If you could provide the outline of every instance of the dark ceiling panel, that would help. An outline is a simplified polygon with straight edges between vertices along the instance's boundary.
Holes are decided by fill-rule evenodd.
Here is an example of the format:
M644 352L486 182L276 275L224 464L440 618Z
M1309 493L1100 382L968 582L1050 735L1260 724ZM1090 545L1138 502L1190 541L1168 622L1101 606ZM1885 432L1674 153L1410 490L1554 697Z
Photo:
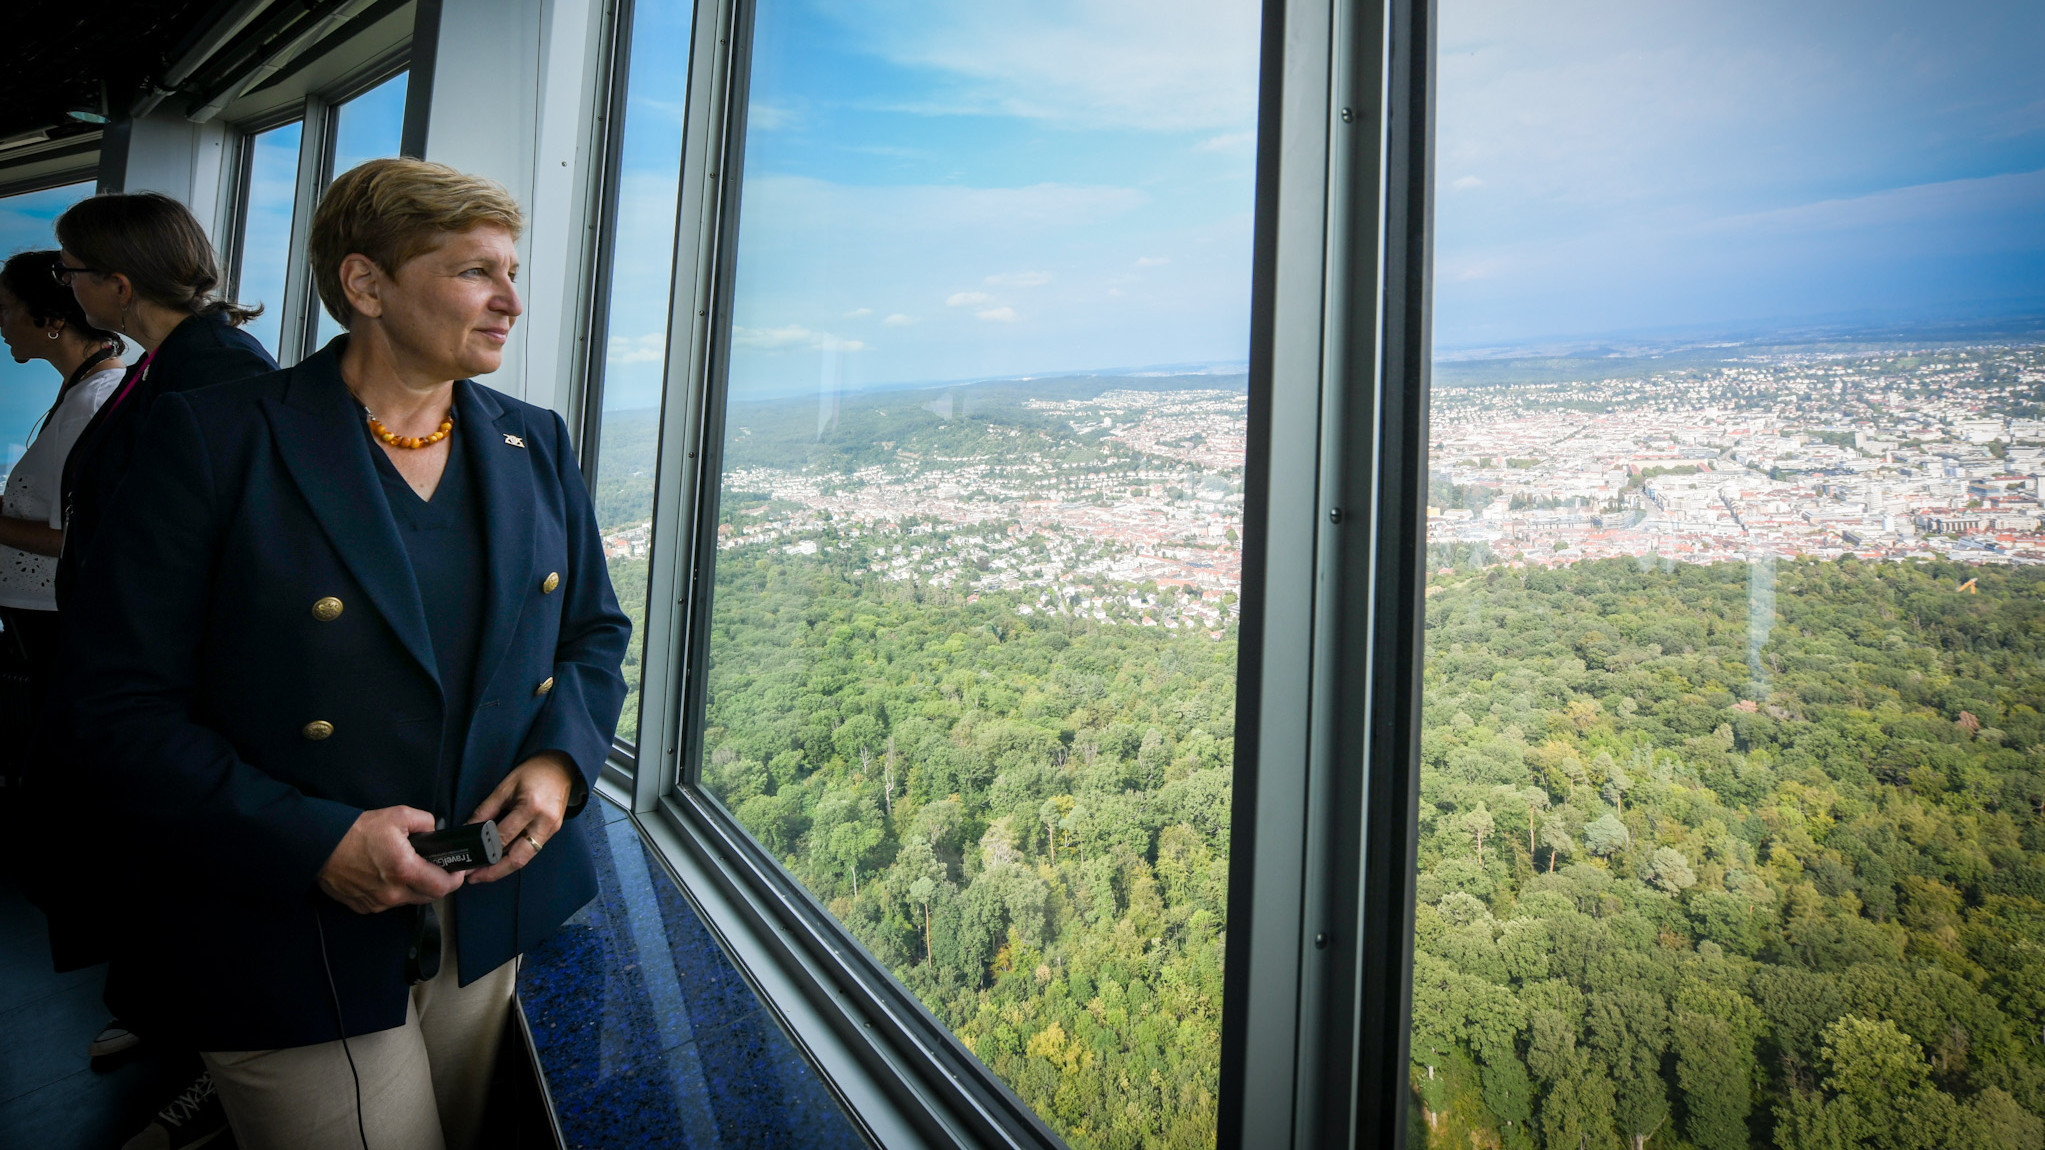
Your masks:
M9 6L11 34L0 54L0 140L44 127L55 137L95 129L70 119L65 110L78 103L99 106L103 84L108 111L117 118L133 103L146 80L162 72L195 41L197 33L234 6L231 0L18 0Z

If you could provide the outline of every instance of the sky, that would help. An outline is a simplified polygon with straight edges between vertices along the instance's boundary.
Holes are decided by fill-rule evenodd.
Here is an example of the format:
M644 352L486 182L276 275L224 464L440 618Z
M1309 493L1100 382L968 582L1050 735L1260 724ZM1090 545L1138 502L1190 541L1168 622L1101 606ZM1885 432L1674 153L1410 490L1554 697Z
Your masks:
M1910 323L2045 313L2045 71L2036 64L2045 36L2045 4L1946 0L1808 0L1793 4L1744 0L1555 0L1537 5L1496 0L1440 0L1434 325L1438 353L1626 333L1762 332L1829 320Z
M921 382L1167 364L1241 363L1247 352L1258 11L1248 0L1078 0L969 6L938 0L878 0L850 9L800 0L761 0L757 20L736 273L731 384L734 399ZM606 407L649 406L656 398L665 292L614 293ZM664 198L639 201L673 217L673 157L679 142L680 77L641 95L641 47L635 43L628 121L665 112L673 123ZM626 195L661 178L628 145L625 168ZM655 236L650 210L621 235ZM685 18L666 22L677 63ZM660 314L630 315L658 294Z
M627 60L627 90L620 148L620 182L609 290L608 327L603 397L604 413L658 406L664 364L671 283L688 48L693 5L685 0L637 0L632 7L632 41Z
M237 296L240 302L263 305L263 313L249 323L246 329L276 355L281 321L280 315L287 268L302 124L294 121L253 137Z

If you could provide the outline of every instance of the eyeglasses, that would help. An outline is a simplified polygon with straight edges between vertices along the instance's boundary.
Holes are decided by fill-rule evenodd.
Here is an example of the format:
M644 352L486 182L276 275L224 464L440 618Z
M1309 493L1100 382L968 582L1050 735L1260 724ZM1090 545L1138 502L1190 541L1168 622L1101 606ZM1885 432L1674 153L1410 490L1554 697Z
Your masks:
M51 272L53 279L59 286L68 288L72 286L73 279L77 274L88 273L98 275L103 273L102 269L87 267L72 267L65 264L60 260L52 265Z

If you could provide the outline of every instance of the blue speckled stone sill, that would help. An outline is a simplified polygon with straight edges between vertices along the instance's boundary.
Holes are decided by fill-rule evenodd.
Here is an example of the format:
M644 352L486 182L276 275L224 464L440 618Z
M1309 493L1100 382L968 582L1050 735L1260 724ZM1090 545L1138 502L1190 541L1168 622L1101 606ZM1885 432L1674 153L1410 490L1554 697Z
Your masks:
M599 799L583 816L603 819L602 832L593 835L599 897L567 922L552 939L527 953L518 990L567 1148L863 1148L867 1145L809 1062L754 993L620 809Z

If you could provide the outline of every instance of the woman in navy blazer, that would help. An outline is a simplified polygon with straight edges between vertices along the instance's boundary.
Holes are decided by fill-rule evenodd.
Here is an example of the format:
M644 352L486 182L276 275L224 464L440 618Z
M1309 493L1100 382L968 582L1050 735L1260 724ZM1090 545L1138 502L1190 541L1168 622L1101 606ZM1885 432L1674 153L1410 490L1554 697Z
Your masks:
M144 898L146 951L116 958L108 999L137 1029L171 1032L202 1050L242 1145L463 1145L473 1136L510 993L510 963L597 893L580 811L607 755L625 691L620 669L630 628L615 599L570 435L558 416L458 377L494 370L520 305L513 281L519 208L497 185L418 160L375 160L336 179L315 218L310 254L323 301L351 332L287 371L161 398L82 580L65 657L73 726ZM499 823L507 855L486 869L448 874L419 858L409 834L492 817ZM433 973L436 926L451 960ZM350 1087L376 1098L367 1112L348 1099Z

